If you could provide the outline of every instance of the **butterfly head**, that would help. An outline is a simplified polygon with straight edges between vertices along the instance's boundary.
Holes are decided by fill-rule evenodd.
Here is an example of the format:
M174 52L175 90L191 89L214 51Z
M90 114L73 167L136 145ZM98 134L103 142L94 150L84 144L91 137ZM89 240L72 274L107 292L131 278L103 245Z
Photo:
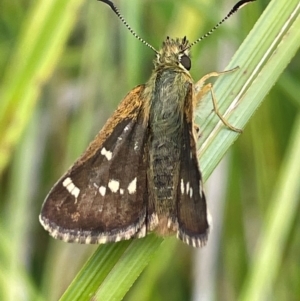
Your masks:
M177 66L185 71L189 71L191 67L190 50L190 45L189 41L185 37L181 39L177 38L178 39L172 39L167 37L163 44L161 49L157 53L156 60L154 61L155 69L160 68L173 67Z

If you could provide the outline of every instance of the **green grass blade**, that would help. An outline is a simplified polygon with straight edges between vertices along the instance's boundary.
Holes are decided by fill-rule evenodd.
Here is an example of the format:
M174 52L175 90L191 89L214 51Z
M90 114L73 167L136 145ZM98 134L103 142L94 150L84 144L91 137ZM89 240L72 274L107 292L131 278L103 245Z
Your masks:
M122 300L124 296L140 274L148 264L151 259L160 246L162 239L154 235L150 235L149 238L142 240L137 240L132 242L118 263L110 273L97 291L95 297L96 300L105 300L109 301L118 300Z
M289 232L290 232L298 210L300 198L300 188L299 184L300 174L300 159L299 155L300 147L300 115L298 114L290 140L290 145L287 151L280 175L272 201L265 220L265 224L257 246L255 254L252 259L253 265L246 280L245 285L241 293L239 300L244 301L250 301L266 300L270 293L277 275L280 264L284 255L285 249L287 242Z
M151 235L146 238L133 241L126 241L116 244L111 244L100 246L73 281L59 301L67 301L88 300L93 296L95 300L121 300L153 256L158 248L162 240L154 235Z
M66 40L75 21L77 11L83 0L56 0L52 1L38 1L32 8L28 15L15 50L10 59L11 61L5 73L0 98L1 98L0 107L0 175L8 164L11 154L31 116L39 94L45 82L49 77L54 68L63 49Z

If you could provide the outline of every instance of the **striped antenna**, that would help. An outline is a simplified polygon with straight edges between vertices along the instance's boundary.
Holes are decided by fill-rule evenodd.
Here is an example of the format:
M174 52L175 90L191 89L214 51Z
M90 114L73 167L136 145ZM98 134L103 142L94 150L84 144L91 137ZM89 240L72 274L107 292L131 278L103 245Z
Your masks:
M237 2L226 16L219 22L209 31L201 37L199 38L195 41L191 43L188 47L183 50L185 50L190 48L201 41L205 38L209 36L222 24L232 15L236 12L241 8L251 2L257 1L255 0L242 0L238 2Z
M144 44L150 48L157 54L158 54L158 51L151 45L143 39L136 34L135 32L127 22L121 14L119 10L114 4L114 3L109 0L97 0L103 2L110 6L110 7L118 17L131 33L134 37Z

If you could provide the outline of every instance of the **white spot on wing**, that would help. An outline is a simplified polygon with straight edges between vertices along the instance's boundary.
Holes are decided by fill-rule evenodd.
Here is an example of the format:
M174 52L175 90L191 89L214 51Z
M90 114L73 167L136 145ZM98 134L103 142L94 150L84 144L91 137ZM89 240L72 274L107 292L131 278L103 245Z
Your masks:
M105 149L107 148L103 147L101 150L101 154L106 157L107 160L110 161L112 157L112 152Z
M76 199L77 199L78 195L79 197L80 189L77 187L75 185L72 191L72 196L73 194Z
M182 178L181 180L181 192L183 195L185 190L184 189L184 183Z
M189 190L190 183L188 182L187 181L186 188L186 194L188 194Z
M71 194L77 199L79 195L80 191L80 189L79 188L75 186L70 177L68 177L62 182L63 186L67 189L70 194Z
M105 196L106 192L106 187L102 186L99 188L99 193L103 196Z
M124 189L121 188L120 190L120 194L123 195L124 193Z
M193 194L193 190L191 186L189 192L190 198L192 198Z
M71 178L67 177L63 182L63 186L66 187L70 184L72 183L72 182Z
M139 147L138 144L137 140L134 144L134 149L135 151L138 150Z
M133 181L129 184L127 189L128 189L129 194L132 194L136 192L136 188L137 178L135 177Z
M120 185L119 181L115 180L110 180L108 184L108 186L113 193L116 193L118 190Z

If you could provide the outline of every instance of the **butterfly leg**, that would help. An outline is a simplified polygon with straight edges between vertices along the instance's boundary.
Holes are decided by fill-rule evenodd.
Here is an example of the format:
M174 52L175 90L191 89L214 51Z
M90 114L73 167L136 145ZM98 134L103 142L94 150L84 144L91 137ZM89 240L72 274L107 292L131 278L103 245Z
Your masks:
M212 77L217 77L224 74L236 71L238 67L222 72L212 72L202 77L195 85L195 90L194 107L196 107L200 102L203 96L209 92L211 93L211 94L213 105L214 110L217 115L224 124L226 126L233 131L240 133L242 132L242 130L235 127L230 124L223 116L219 111L216 98L213 90L213 86L211 83L205 84L206 80Z

